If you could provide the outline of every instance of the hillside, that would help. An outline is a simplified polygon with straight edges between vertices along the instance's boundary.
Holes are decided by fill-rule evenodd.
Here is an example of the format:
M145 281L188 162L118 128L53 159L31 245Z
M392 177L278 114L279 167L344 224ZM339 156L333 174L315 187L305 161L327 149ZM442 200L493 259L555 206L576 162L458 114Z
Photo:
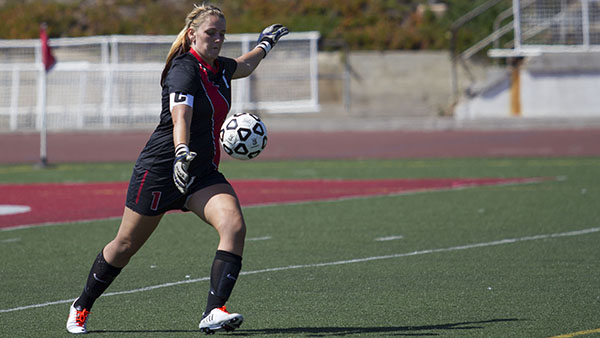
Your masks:
M280 0L222 0L210 2L222 8L228 19L228 33L258 32L267 25L276 22L283 23L293 31L319 30L322 36L321 47L325 49L338 48L345 46L353 50L403 50L444 49L448 47L448 29L455 20L484 1L450 0L444 1L410 0L397 1L387 0L325 0L321 1L305 0L294 1ZM184 17L192 7L192 2L165 0L88 0L82 1L60 0L51 1L37 0L22 1L6 0L0 2L0 39L38 38L39 23L47 22L50 37L65 37L118 34L176 34L183 26ZM480 17L462 30L458 42L459 50L488 35L491 30L491 23L500 11L510 6L510 1L506 0L484 16Z

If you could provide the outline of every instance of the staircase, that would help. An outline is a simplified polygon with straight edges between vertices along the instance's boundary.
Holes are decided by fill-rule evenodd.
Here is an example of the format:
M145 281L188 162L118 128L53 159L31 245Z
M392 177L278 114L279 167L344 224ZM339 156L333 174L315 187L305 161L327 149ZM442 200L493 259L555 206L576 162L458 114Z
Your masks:
M452 46L453 59L454 117L461 120L491 118L600 118L600 98L596 89L600 84L600 22L589 22L597 19L600 6L596 3L590 4L588 0L562 2L562 7L553 7L542 13L533 12L541 5L539 1L534 4L533 0L513 1L513 7L501 12L495 20L493 33L460 53ZM484 76L469 76L470 83L459 88L457 80L458 67L467 74L473 74L470 68L472 57L491 44L495 47L486 54L496 60L485 67ZM490 0L463 16L452 26L452 35L454 42L457 33L464 24L498 4L502 0ZM513 31L516 38L505 44L504 49L500 47L499 38ZM555 38L558 42L540 43L541 38ZM502 25L508 19L513 20Z

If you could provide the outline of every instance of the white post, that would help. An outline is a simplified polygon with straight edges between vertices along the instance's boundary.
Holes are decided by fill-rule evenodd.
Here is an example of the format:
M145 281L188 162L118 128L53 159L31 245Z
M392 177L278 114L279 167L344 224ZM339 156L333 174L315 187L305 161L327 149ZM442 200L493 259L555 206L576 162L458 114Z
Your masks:
M18 127L18 111L20 79L20 71L19 66L13 66L12 73L11 95L10 112L10 131L16 131Z
M113 66L110 59L109 54L109 45L110 41L109 38L105 38L101 43L102 63L101 69L102 68L104 77L103 100L102 104L103 126L108 128L110 125L110 117L112 105L113 95Z
M589 6L588 1L590 0L581 0L582 8L582 26L583 40L583 44L586 49L589 49L590 43L589 17Z
M514 0L512 1L513 5L513 12L514 34L514 49L518 51L519 50L521 49L521 42L520 9L520 0Z
M566 44L567 38L568 28L567 24L568 22L563 18L560 21L560 31L559 44ZM563 17L565 16L565 14L563 14L568 12L567 0L561 0L560 9L560 15Z
M84 109L84 105L85 101L88 75L87 69L80 71L79 80L78 102L76 115L77 117L77 126L79 129L83 129L86 112Z
M47 167L47 106L47 74L42 59L41 41L40 43L36 45L35 54L35 62L38 68L37 102L37 113L36 126L40 133L40 160L39 167Z
M318 36L310 36L310 56L311 54L310 63L310 79L311 95L311 99L313 106L318 106L319 99L318 98L318 53L317 48L318 48L317 44Z
M45 70L42 64L39 74L38 97L40 110L39 113L40 114L39 118L40 124L39 123L40 135L40 161L39 165L42 167L46 167L48 163L47 156L47 91L47 74Z
M239 96L241 103L238 107L234 108L234 113L246 111L252 109L251 104L251 83L252 75L236 81L239 83L238 89ZM243 55L251 50L251 39L250 35L244 35L241 44L241 49Z

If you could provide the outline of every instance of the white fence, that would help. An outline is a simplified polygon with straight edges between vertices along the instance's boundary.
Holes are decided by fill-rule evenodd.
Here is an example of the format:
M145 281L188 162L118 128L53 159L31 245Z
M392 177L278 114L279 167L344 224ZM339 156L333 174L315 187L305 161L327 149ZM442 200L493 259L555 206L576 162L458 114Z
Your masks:
M600 28L598 24L600 20L600 1L596 0L547 0L543 1L520 1L515 11L516 34L515 47L524 46L577 46L584 48L600 44Z
M514 116L529 118L600 118L600 98L597 94L597 89L600 84L600 0L512 0L513 6L511 10L513 21L505 26L514 30L514 41L507 45L511 49L492 49L487 54L493 57L524 57L524 62L517 61L512 63L513 67L491 69L493 76L470 88L475 88L456 106L455 113L456 118L500 118ZM510 18L509 12L504 12L495 22ZM503 34L507 31L502 28L493 33Z
M505 34L511 27L514 32L514 38L511 49L492 49L487 53L492 57L530 56L545 53L583 52L600 52L600 0L512 0L513 4L512 11L514 22L496 31L493 35Z
M39 129L42 122L43 102L46 101L46 124L49 130L144 128L157 123L161 108L160 76L166 55L175 36L98 36L92 37L49 39L58 64L47 74L47 80L43 84L44 70L41 61L41 46L39 40L0 40L0 131L23 131ZM317 50L318 32L291 33L283 38L251 77L233 81L233 111L284 112L314 112L319 110L318 97ZM257 34L230 34L227 39L220 54L230 57L237 57L255 46ZM42 99L45 91L47 100Z

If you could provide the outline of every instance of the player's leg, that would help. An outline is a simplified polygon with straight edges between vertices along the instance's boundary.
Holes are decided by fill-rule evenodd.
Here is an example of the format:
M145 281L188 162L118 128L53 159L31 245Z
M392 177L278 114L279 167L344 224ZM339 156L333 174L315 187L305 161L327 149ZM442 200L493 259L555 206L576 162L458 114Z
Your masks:
M103 251L106 261L110 264L117 267L123 267L128 263L130 259L142 246L147 240L156 228L162 218L163 214L155 216L148 216L140 214L126 207L124 213L120 227L116 236L112 241L107 244Z
M71 306L69 317L67 323L67 330L72 333L87 333L86 324L87 316L97 298L101 296L117 276L130 259L142 246L156 228L162 216L145 216L135 212L129 208L125 208L124 214L116 237L106 245L96 258L92 266L85 286L81 295Z
M206 332L210 332L219 329L233 330L241 325L243 318L240 314L229 314L224 306L232 292L241 269L246 228L239 202L233 188L228 184L216 184L203 189L193 194L188 201L187 208L194 212L217 230L220 239L211 270L211 280L206 309L199 327Z

